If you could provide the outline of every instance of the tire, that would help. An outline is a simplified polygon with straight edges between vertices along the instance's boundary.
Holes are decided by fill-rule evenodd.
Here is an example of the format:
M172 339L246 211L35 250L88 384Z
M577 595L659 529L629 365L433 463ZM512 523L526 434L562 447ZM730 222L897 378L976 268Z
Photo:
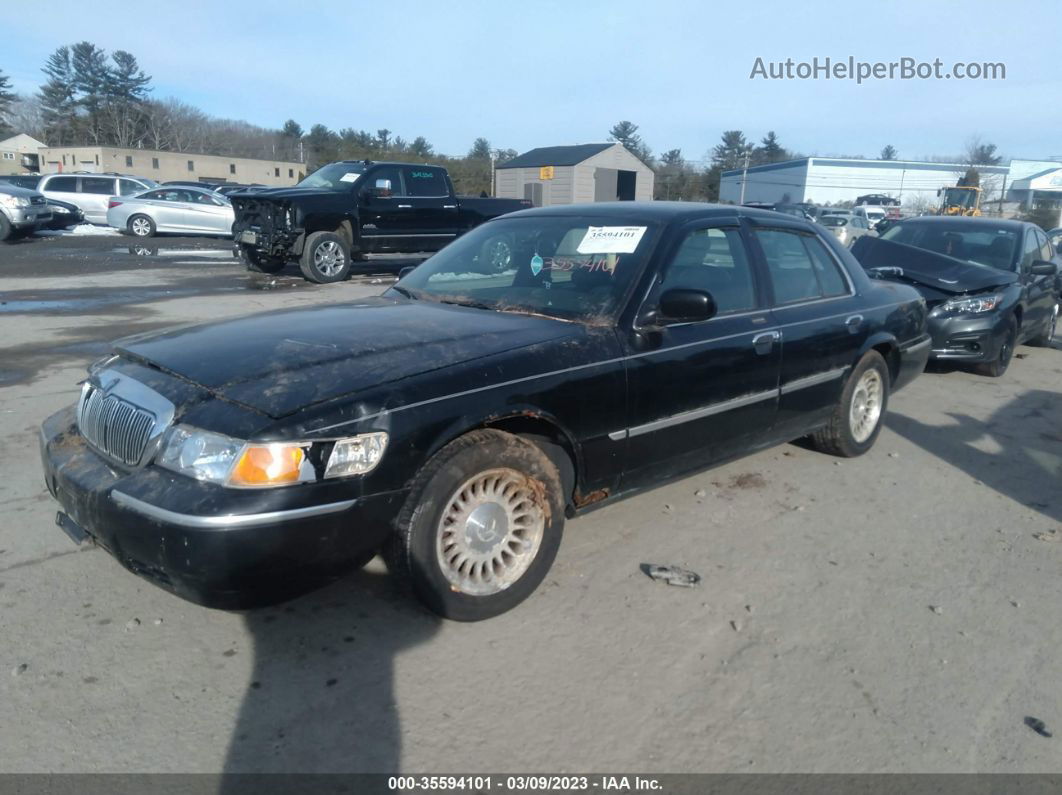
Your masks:
M512 242L508 235L500 234L488 238L481 246L478 258L479 271L489 274L496 274L501 273L510 268L513 260L513 251Z
M878 352L872 350L864 354L847 380L838 403L830 417L828 424L814 433L811 438L815 447L822 452L843 457L854 457L864 454L873 446L883 425L888 403L890 376L886 362Z
M141 214L135 214L128 219L127 224L127 230L132 236L140 238L148 238L153 237L156 233L156 226L153 220L148 216Z
M4 241L10 239L13 233L13 228L6 216L0 213L0 241Z
M1053 308L1052 313L1048 320L1042 333L1029 340L1028 344L1038 347L1050 347L1052 341L1057 329L1057 322L1060 309L1059 305L1055 304Z
M997 378L1005 374L1012 359L1017 340L1017 323L1016 318L1012 316L1008 321L1000 346L1000 352L995 360L978 365L977 370L980 374Z
M283 258L264 255L245 244L241 244L240 249L248 271L272 274L278 273L283 270L286 264Z
M564 512L560 476L556 467L542 450L526 439L490 428L468 433L445 446L418 472L387 549L388 566L400 583L410 588L428 609L442 617L462 621L476 621L494 617L517 606L537 588L553 563L563 534Z
M343 238L332 232L321 231L312 233L307 237L300 262L300 268L305 278L313 283L332 283L344 280L348 277L351 267L351 259L348 247Z

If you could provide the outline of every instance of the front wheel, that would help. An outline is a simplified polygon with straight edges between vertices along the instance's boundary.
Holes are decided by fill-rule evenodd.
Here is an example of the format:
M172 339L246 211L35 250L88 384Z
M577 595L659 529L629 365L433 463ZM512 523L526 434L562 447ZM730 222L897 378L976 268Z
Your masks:
M1007 370L1012 359L1017 339L1017 323L1016 318L1012 317L1007 322L1000 345L998 356L995 360L979 365L978 370L981 374L991 377L1001 377Z
M129 233L135 237L146 238L153 237L156 233L156 226L153 220L146 215L138 214L132 216L129 220L127 226Z
M559 547L565 522L560 476L555 465L537 445L526 439L496 430L484 429L468 433L443 448L418 473L388 549L389 566L397 578L408 585L428 608L442 617L464 621L477 621L495 616L514 608L534 591L548 572Z
M481 247L478 259L481 271L490 274L498 274L510 269L513 261L513 250L510 238L505 234L491 236Z
M317 283L331 283L345 280L350 273L351 261L347 243L337 233L320 231L311 234L307 237L300 262L300 269L307 280Z
M849 377L827 425L811 436L814 446L822 452L845 457L855 457L863 454L871 448L880 432L887 407L890 379L888 367L883 357L876 351L870 350L862 357Z

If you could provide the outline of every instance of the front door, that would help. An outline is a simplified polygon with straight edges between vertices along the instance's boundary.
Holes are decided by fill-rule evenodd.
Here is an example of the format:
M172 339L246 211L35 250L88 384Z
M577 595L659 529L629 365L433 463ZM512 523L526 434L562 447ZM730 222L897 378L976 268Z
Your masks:
M775 419L781 345L765 303L760 279L749 256L745 235L736 221L726 224L700 225L687 229L644 304L653 307L667 289L708 290L718 307L717 315L705 321L664 326L661 331L648 334L648 347L640 350L632 343L628 363L630 402L628 428L615 436L626 439L626 461L623 488L634 488L732 456L749 448L768 435Z
M368 251L385 250L401 246L401 242L410 231L413 221L413 205L407 197L400 166L381 166L370 171L363 180L360 207L360 236L363 248Z

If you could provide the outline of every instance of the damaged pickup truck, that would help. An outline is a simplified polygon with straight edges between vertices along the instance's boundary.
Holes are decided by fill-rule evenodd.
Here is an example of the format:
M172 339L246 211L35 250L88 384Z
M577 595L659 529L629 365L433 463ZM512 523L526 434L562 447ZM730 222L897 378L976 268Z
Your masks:
M1018 343L1049 346L1056 330L1059 307L1059 266L1062 260L1039 226L1025 222L983 218L921 217L894 223L878 238L859 238L851 249L870 276L913 285L925 297L929 310L929 329L933 339L931 358L975 365L982 374L997 377L1006 372Z
M488 219L532 206L528 200L457 197L446 169L429 165L365 161L334 162L312 173L294 187L230 194L235 213L234 236L249 269L269 273L280 272L289 260L297 260L305 278L321 284L347 279L353 259L363 259L366 254L384 252L412 253L437 251L460 235ZM479 255L485 271L507 268L509 252L500 241L487 241Z
M346 304L320 305L144 334L116 342L111 355L91 367L78 402L43 422L41 448L47 486L62 506L57 522L74 540L93 540L140 576L195 602L227 608L275 602L323 583L385 551L390 568L433 612L462 621L486 618L515 607L541 584L558 551L566 518L675 477L802 436L831 455L858 456L870 450L882 426L890 394L922 372L929 352L925 301L909 286L869 279L846 248L813 223L769 211L689 203L621 203L530 209L488 222L434 255L379 296ZM511 254L509 267L489 274L478 269L478 252L489 239L503 239Z

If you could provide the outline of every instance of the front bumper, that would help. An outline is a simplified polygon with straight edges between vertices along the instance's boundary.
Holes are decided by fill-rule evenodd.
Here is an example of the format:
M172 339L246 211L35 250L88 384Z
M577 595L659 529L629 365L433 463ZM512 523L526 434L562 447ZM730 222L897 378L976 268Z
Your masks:
M44 209L39 209L32 207L7 208L8 216L13 227L21 230L38 228L51 222L52 218L52 214L50 210Z
M127 569L186 599L206 606L233 609L273 604L317 587L349 570L356 560L383 544L405 496L404 491L354 497L341 492L336 483L263 490L237 490L200 482L150 466L129 472L116 469L90 449L76 428L72 406L47 419L41 429L41 453L47 487L66 513L67 534L77 538L79 529L111 554Z
M948 317L929 315L928 328L933 340L931 358L935 360L961 361L974 363L995 361L998 357L1011 314L991 312L980 315L960 315Z

